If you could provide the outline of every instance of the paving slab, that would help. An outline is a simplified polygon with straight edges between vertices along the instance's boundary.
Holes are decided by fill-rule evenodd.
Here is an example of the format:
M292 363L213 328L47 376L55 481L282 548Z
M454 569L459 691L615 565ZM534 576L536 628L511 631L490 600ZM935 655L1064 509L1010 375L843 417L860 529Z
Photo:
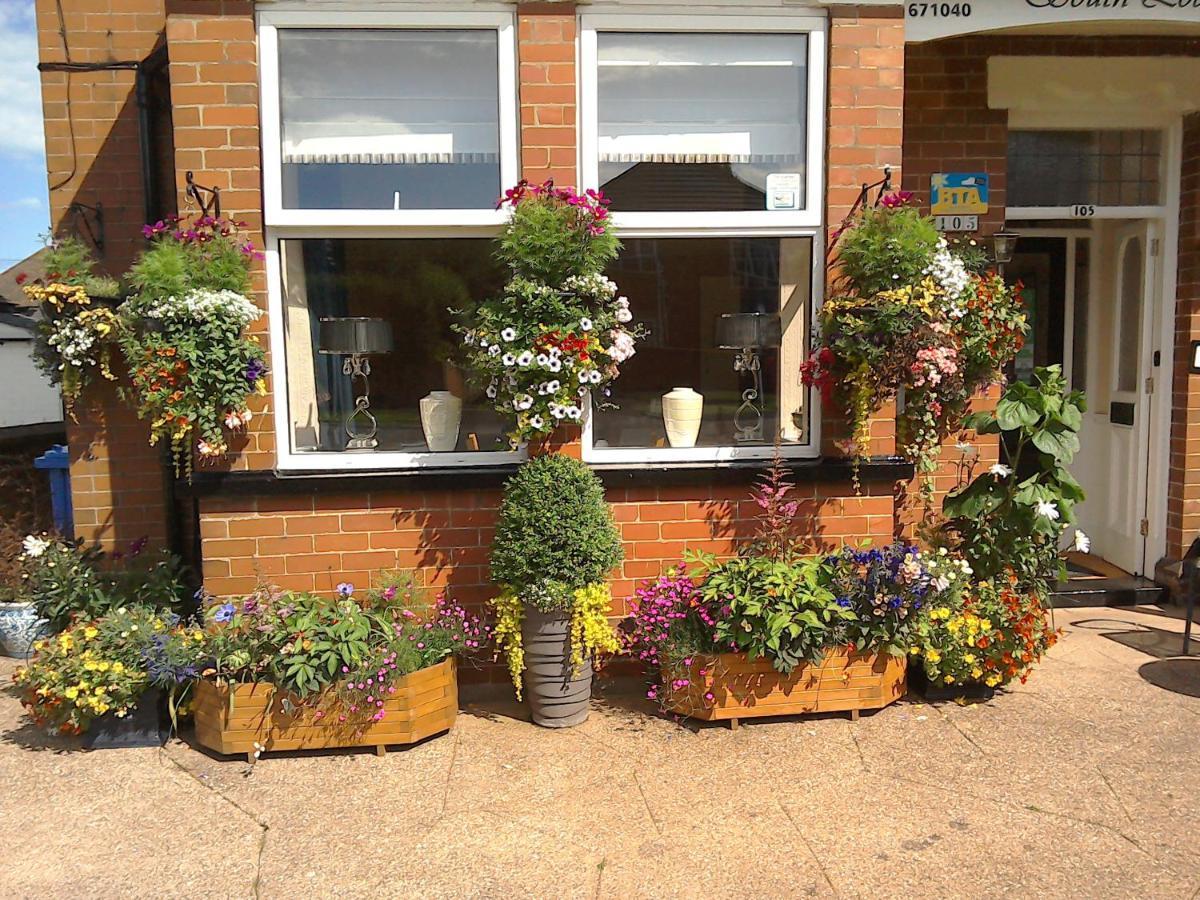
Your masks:
M737 730L661 716L639 691L602 684L587 723L566 731L537 729L519 703L462 692L467 701L451 734L378 758L370 750L270 754L252 766L176 740L161 750L81 752L75 740L46 737L27 723L11 691L0 691L0 828L6 836L0 897L89 897L755 898L760 897L1200 897L1200 859L1194 842L1200 807L1194 767L1200 716L1200 670L1164 655L1183 628L1177 616L1155 610L1071 609L1057 613L1065 635L1033 677L983 705L900 703L852 722L842 715L751 721ZM6 680L16 664L0 661L0 677Z

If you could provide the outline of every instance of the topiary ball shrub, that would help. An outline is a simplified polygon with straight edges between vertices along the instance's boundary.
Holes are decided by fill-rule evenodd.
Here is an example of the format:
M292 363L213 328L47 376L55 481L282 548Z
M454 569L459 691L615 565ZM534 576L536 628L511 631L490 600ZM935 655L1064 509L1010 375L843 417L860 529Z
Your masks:
M612 570L624 560L623 548L599 479L580 461L560 455L548 455L535 459L520 469L506 484L491 554L491 579L520 593L524 589L556 581L571 590L606 581Z

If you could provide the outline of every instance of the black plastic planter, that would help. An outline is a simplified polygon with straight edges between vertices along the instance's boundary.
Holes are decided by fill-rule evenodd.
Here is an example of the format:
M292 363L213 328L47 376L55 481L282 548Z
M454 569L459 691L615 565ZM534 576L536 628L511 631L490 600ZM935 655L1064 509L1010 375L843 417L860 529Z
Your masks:
M575 726L586 720L589 714L592 676L591 659L586 659L578 672L572 670L570 658L570 614L561 612L545 613L527 605L522 628L525 657L524 689L534 723L544 727L559 728Z
M162 747L169 735L164 706L164 697L160 689L154 688L142 695L132 713L122 718L110 712L93 721L90 727L83 735L83 748L89 750L129 748Z
M996 689L980 683L945 685L931 684L928 679L922 665L918 663L910 666L908 672L908 687L910 693L915 693L928 702L941 702L961 699L971 701L987 701L993 699Z

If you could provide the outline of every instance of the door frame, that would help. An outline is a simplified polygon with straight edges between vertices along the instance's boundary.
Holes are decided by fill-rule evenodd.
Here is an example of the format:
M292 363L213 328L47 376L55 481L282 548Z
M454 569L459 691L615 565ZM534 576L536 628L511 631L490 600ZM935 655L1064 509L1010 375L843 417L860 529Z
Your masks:
M1175 344L1183 142L1183 117L1177 116L1156 126L1143 122L1131 127L1156 127L1163 132L1163 205L1156 207L1098 207L1088 221L1105 220L1146 221L1159 242L1157 257L1147 248L1147 264L1156 267L1158 275L1156 295L1158 302L1151 300L1146 315L1151 327L1143 329L1141 379L1154 378L1154 386L1143 439L1146 445L1145 478L1139 479L1137 509L1143 509L1148 526L1140 555L1142 574L1152 578L1155 565L1167 555L1167 520L1170 467L1170 440ZM1075 242L1068 241L1068 298L1064 318L1064 374L1071 375L1075 297L1073 259ZM1008 222L1060 219L1072 211L1046 207L1014 207L1006 210ZM1017 228L1019 234L1034 237L1077 237L1095 233L1079 226ZM1123 122L1098 120L1071 122L1079 127L1122 128ZM1099 297L1099 267L1093 266L1089 275L1091 296ZM1154 366L1154 351L1159 353L1159 364Z

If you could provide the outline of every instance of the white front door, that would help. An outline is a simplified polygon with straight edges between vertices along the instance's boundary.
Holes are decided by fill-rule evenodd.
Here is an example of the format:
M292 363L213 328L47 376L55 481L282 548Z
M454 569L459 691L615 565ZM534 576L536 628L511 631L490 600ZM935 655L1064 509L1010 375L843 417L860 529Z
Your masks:
M1081 449L1073 468L1088 497L1078 509L1078 526L1092 538L1092 553L1131 573L1146 574L1145 533L1149 425L1153 398L1150 361L1153 342L1153 313L1159 302L1156 226L1147 222L1113 225L1103 239L1106 258L1096 297L1091 297L1088 334L1088 408L1081 432Z

